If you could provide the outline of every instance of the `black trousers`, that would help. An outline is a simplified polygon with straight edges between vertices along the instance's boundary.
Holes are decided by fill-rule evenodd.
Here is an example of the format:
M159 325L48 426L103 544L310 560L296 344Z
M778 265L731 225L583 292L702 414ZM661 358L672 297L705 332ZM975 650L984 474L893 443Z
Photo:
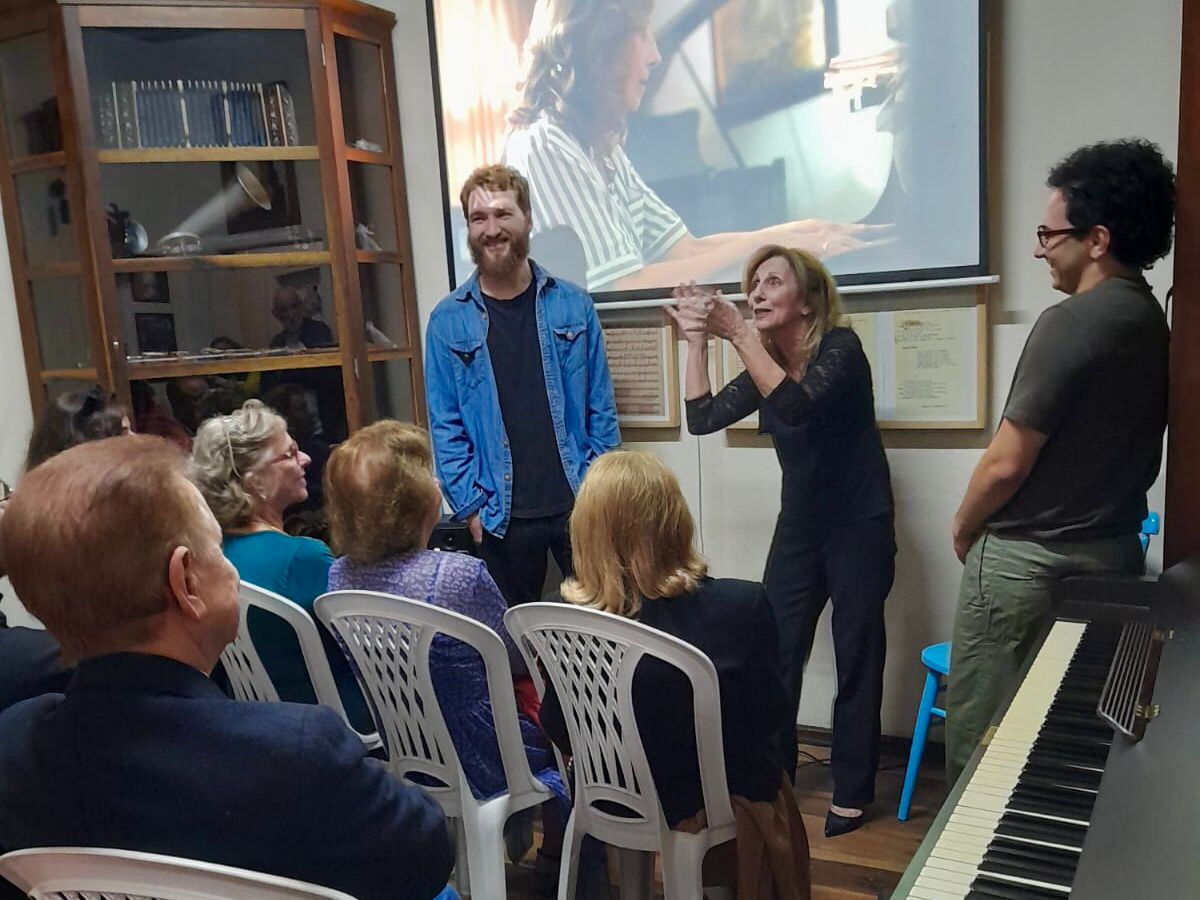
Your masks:
M833 804L861 809L873 801L880 740L880 714L886 643L883 604L893 584L895 548L893 516L889 514L868 520L829 527L815 527L778 521L763 580L780 634L780 662L793 713L781 738L787 772L794 773L798 755L794 727L800 701L804 667L811 651L818 620L828 599L833 603L832 628L838 687L834 709L831 764L834 783Z
M570 513L565 512L557 515L539 518L511 518L505 537L498 538L485 530L479 551L509 607L541 599L548 568L548 553L552 554L565 578L573 573L573 568L568 526Z

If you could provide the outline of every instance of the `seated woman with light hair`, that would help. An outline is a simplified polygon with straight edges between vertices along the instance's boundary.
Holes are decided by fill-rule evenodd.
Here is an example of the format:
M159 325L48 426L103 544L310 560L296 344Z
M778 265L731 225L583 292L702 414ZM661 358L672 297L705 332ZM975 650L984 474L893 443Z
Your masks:
M308 498L305 471L310 461L287 431L286 421L259 400L249 400L231 415L210 418L201 425L192 444L193 477L224 532L223 549L242 580L283 596L312 614L314 600L325 592L333 557L328 547L316 539L286 535L283 526L285 510ZM251 609L247 620L252 640L283 701L314 703L316 699L295 634L288 624L264 610ZM324 629L319 629L342 702L352 726L364 734L375 731L373 720L347 660L332 636Z
M756 859L769 867L780 899L809 897L808 844L786 777L777 738L790 710L779 673L776 625L760 583L711 577L693 545L694 523L676 478L659 459L645 452L617 450L602 455L592 464L579 491L570 521L575 573L561 588L567 601L636 620L694 645L711 659L718 675L726 775L738 820L740 872L742 851L755 846L765 849ZM644 658L632 679L634 713L666 821L673 828L691 830L701 825L703 804L695 743L694 708L688 678L669 664ZM552 688L548 687L542 706L542 725L564 752L570 752L563 713ZM761 828L753 841L745 826L750 819L761 822L761 815L771 822L772 836Z
M329 590L374 590L417 600L473 618L495 631L507 647L515 678L528 684L527 669L502 620L508 606L482 560L467 555L425 549L442 510L441 490L433 473L433 457L428 433L420 427L386 419L359 430L333 451L325 471L325 494L333 546L340 555L329 572ZM438 634L431 648L431 672L441 710L472 790L481 799L504 791L506 783L495 732L484 663L477 652L459 640ZM557 809L545 808L547 843L561 838L561 821L568 797L549 745L531 715L528 703L518 696L519 722L531 771L558 797ZM526 827L524 841L508 831L509 854L515 863L525 854L532 838Z

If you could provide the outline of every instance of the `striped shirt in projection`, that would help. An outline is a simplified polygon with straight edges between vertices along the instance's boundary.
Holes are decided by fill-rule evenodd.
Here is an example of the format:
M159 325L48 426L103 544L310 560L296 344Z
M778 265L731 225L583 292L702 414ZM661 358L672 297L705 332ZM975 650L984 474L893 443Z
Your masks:
M544 117L529 126L511 131L505 144L504 162L525 174L530 186L534 233L563 225L575 231L583 247L587 268L587 289L597 290L622 277L638 272L647 264L658 260L688 232L683 220L638 175L621 146L598 166L568 132Z

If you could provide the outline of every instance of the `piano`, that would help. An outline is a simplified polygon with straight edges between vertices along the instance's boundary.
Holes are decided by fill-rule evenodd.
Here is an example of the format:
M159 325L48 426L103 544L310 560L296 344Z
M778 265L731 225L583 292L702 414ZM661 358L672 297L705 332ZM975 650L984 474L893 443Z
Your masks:
M1027 661L1021 678L950 794L892 896L892 900L1100 900L1200 898L1200 646L1200 556L1171 567L1158 580L1083 576L1062 581L1058 614Z

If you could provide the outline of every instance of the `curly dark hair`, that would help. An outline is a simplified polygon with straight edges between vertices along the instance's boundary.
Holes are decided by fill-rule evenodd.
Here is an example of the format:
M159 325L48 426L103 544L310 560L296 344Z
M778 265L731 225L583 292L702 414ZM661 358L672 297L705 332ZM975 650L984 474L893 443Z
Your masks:
M1052 168L1047 179L1048 187L1060 191L1065 199L1068 221L1082 230L1101 225L1107 228L1111 236L1109 253L1123 264L1138 270L1146 269L1169 252L1172 243L1175 203L1175 174L1171 163L1164 158L1158 146L1144 139L1128 139L1089 145L1076 150Z

